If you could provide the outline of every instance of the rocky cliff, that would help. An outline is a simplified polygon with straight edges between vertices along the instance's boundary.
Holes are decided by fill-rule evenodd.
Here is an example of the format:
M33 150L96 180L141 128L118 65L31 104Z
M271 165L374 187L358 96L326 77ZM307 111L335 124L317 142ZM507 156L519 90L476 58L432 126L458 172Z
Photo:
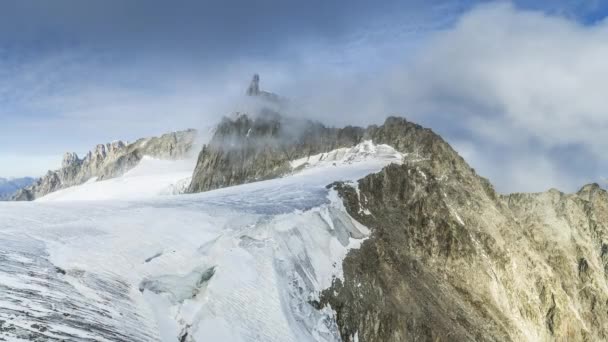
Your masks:
M288 161L367 140L392 146L406 156L403 165L390 165L379 173L369 175L355 184L336 183L331 185L341 196L350 215L369 228L373 233L360 249L350 251L343 264L344 280L336 279L331 287L322 293L316 305L321 308L329 305L335 312L340 333L344 341L598 341L608 339L608 193L595 184L585 186L574 195L552 190L544 193L500 195L441 138L430 130L400 118L389 117L382 126L329 128L317 123L283 118L276 113L268 112L256 117L241 115L222 121L210 143L201 151L190 191L195 192L276 177L291 172Z
M54 171L48 171L46 175L38 180L33 184L18 191L11 199L20 201L36 199L49 193L68 187L81 184L93 178L100 180L116 177L121 175L138 164L142 157L146 155L161 159L177 159L184 158L191 150L195 143L196 131L191 129L184 131L168 133L159 137L143 138L129 144L121 141L97 145L95 149L88 152L84 158L79 158L76 153L69 152L64 155L61 168Z
M385 168L382 172L365 177L356 184L337 183L331 186L341 194L349 214L371 229L372 235L359 250L352 250L344 261L344 281L337 280L323 293L319 307L329 305L335 310L343 341L600 341L608 339L608 193L595 184L587 185L575 194L565 194L553 189L545 193L498 195L486 180L478 176L442 139L431 132L410 135L420 144L421 158ZM385 136L385 141L408 153L407 138Z
M370 140L379 144L388 144L402 151L407 151L408 158L422 158L422 154L429 155L441 153L448 147L444 142L436 143L435 135L429 130L401 118L389 117L384 124L379 126L373 125L366 128L350 126L342 128L327 127L317 122L286 117L266 108L260 113L252 116L238 113L231 118L225 117L218 126L211 140L200 153L189 192L199 192L256 181L278 177L293 171L288 163L293 160L333 150L337 148L354 146L364 140ZM433 165L438 168L438 161L434 160Z
M360 142L363 136L363 129L355 127L348 127L340 129L326 127L319 123L283 117L277 113L269 110L264 110L256 116L249 116L245 114L237 114L231 118L224 118L217 128L210 142L200 151L189 192L199 192L229 186L278 177L292 171L288 161L328 151L336 148L353 146Z

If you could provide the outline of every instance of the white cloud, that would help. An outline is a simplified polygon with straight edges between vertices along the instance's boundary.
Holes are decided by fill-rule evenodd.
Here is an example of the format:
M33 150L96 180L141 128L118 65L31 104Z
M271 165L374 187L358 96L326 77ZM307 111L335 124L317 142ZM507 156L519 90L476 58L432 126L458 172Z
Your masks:
M453 27L437 32L416 50L415 55L367 79L350 75L321 80L324 85L310 87L320 89L321 96L314 96L313 113L324 106L342 114L341 120L379 120L388 114L399 113L433 128L452 142L470 144L475 156L466 159L482 174L489 177L501 191L542 191L554 186L571 192L584 182L597 181L608 164L608 133L608 97L605 93L605 84L608 79L608 21L587 26L567 17L517 9L508 3L495 3L477 7L461 17ZM579 157L572 154L579 150ZM582 162L588 165L572 165Z
M432 128L456 146L479 173L490 178L500 191L538 191L553 187L572 191L585 182L599 180L608 165L606 151L608 147L608 97L603 93L608 76L608 21L585 26L571 18L518 9L506 3L480 6L465 14L451 27L438 26L430 30L417 31L412 23L380 28L377 33L358 34L354 42L297 41L286 44L284 60L232 62L220 70L201 70L190 66L168 65L166 70L158 65L111 65L107 57L88 54L61 56L32 64L0 65L0 101L16 102L32 114L48 111L49 115L21 119L0 128L2 134L20 134L27 129L48 131L42 136L32 135L36 148L52 148L44 142L61 140L60 136L72 136L52 149L80 151L97 143L118 138L129 139L183 127L208 125L234 107L235 97L241 94L252 72L261 72L263 88L291 97L303 115L337 125L378 123L389 115L399 114ZM0 116L16 106L10 103L0 109ZM391 30L397 32L391 40Z
M511 163L518 168L502 165L512 174L508 181L498 172L486 166L502 160L486 153L474 162L494 180L501 179L501 190L538 190L552 186L573 190L573 181L598 179L600 170L590 169L575 179L559 168L568 168L568 161L549 155L550 151L575 146L582 147L597 160L607 162L608 136L605 132L608 127L608 97L605 93L605 83L608 78L608 23L604 21L591 26L585 26L567 18L546 15L540 12L521 11L508 4L495 4L480 7L463 16L454 28L438 34L420 54L414 67L407 66L395 87L413 91L405 104L413 107L419 113L436 117L450 113L450 122L466 131L477 145L494 144L497 151L506 151L512 159L502 159L503 163Z
M438 97L447 97L451 102L468 111L467 122L471 131L480 134L487 133L484 138L498 143L513 142L519 137L534 137L547 146L582 143L586 145L601 157L608 146L608 135L604 134L608 124L608 98L605 94L604 85L608 75L608 23L602 23L587 27L563 18L547 16L541 13L518 11L508 4L481 7L464 16L454 29L439 36L425 52L415 73L422 97L431 102Z

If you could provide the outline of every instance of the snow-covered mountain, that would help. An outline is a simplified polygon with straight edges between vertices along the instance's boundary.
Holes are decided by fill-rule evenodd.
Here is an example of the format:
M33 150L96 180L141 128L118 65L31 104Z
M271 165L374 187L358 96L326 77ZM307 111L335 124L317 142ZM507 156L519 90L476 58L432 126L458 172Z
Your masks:
M0 340L17 341L373 341L605 341L608 335L608 193L596 184L585 185L576 193L566 194L553 189L543 193L498 195L488 180L481 177L440 136L403 118L391 117L379 126L333 128L314 122L286 117L269 108L252 115L241 114L222 120L196 158L164 158L139 148L125 171L40 192L34 202L0 202ZM75 156L66 157L64 171L83 162ZM259 97L259 78L252 83L250 94Z
M35 182L35 179L30 177L14 178L4 178L0 177L0 200L7 200L16 192L21 189L30 185Z
M47 174L28 187L23 188L13 195L11 199L19 201L30 201L56 191L95 180L109 179L123 174L139 164L142 158L146 156L169 160L175 160L188 158L195 144L197 135L197 130L190 129L184 131L167 133L159 137L143 138L131 143L126 143L122 141L116 141L105 144L100 144L86 154L81 160L75 152L65 152L61 168L53 171L49 170Z
M59 190L48 194L36 200L42 202L96 200L125 200L146 199L160 196L183 193L190 182L194 165L196 161L191 158L179 160L167 160L159 159L144 155L138 164L121 176L102 180L93 178L83 184Z
M368 141L353 147L294 161L292 173L285 177L191 195L171 195L164 190L184 174L167 172L172 167L178 170L184 165L145 158L140 165L121 177L68 188L27 203L9 203L0 207L0 257L3 261L0 265L0 337L12 339L41 340L178 341L340 341L332 309L317 310L311 302L341 274L341 261L349 249L358 247L370 231L350 217L335 192L325 186L337 180L352 181L392 163L401 164L404 155L387 146L374 144ZM126 202L123 197L127 192L136 192L143 196Z

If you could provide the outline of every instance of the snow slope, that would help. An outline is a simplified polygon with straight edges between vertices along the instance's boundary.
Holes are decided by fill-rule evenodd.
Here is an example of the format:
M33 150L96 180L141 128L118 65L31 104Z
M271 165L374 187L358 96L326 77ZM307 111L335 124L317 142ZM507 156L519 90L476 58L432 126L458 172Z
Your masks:
M82 185L67 188L45 195L36 201L79 201L83 200L138 199L167 194L180 193L189 183L197 160L162 160L144 156L138 165L120 177L99 181L92 179Z
M402 156L387 146L375 146L367 142L355 148L302 162L294 161L297 171L287 177L191 195L160 196L163 187L180 179L170 165L163 171L157 161L150 160L123 177L112 180L89 183L44 197L44 201L0 204L0 339L15 340L138 341L338 341L339 337L331 309L315 310L309 302L336 277L342 276L341 262L349 248L357 248L369 232L346 213L339 198L326 185L337 180L354 180L379 170L388 163L401 162ZM115 200L126 194L130 200ZM126 190L140 191L136 196Z

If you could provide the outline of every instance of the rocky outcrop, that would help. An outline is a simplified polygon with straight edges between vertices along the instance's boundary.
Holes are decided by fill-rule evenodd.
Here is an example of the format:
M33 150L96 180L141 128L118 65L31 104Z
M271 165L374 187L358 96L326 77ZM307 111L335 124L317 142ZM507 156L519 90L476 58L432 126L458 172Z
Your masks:
M260 78L258 74L254 74L251 82L246 92L247 96L255 96L259 95L260 91L260 85L259 87Z
M97 145L94 150L89 151L81 160L76 153L69 152L64 155L61 168L54 171L48 171L46 175L38 180L32 185L18 191L11 199L16 200L33 200L52 192L68 187L81 184L94 177L99 180L120 176L138 164L142 157L146 155L161 159L180 159L185 157L191 150L195 143L196 130L189 130L165 134L159 137L145 138L140 139L130 144L120 141Z
M251 82L248 88L247 87L246 95L254 97L258 97L266 101L273 103L280 103L286 101L277 94L261 90L259 85L260 81L260 77L258 74L254 74Z
M565 194L553 189L545 193L499 195L485 178L480 177L443 139L431 131L402 118L390 117L381 126L332 128L314 122L284 117L267 108L252 116L240 114L222 121L208 145L201 151L189 191L197 192L277 177L292 172L289 161L342 147L350 147L364 140L390 145L405 156L403 165L389 165L379 173L369 175L355 184L336 183L331 185L342 197L350 215L371 229L373 235L358 249L350 252L343 263L344 281L336 279L331 287L321 294L317 307L332 306L343 341L544 341L561 340L592 341L608 339L608 194L597 185L587 185L575 194ZM255 76L246 94L260 97L259 76Z
M224 118L217 128L211 140L200 153L188 192L198 192L278 177L292 172L289 161L344 147L351 147L366 139L378 144L388 144L407 153L408 158L419 159L425 156L439 153L444 154L444 150L449 147L431 131L402 118L390 117L380 126L373 125L366 128L350 126L342 128L327 127L317 122L286 117L267 109L254 116L238 114L231 118ZM446 163L451 164L452 160L433 160L433 168L446 168ZM455 158L462 159L455 154Z
M481 177L440 137L431 131L402 118L390 117L380 126L331 128L313 122L286 118L270 111L254 116L240 115L222 120L210 143L201 151L190 191L197 192L281 176L292 171L289 161L338 148L352 146L363 140L390 145L405 155L403 165L391 165L352 184L338 183L331 185L341 196L350 215L369 228L373 233L360 249L350 251L343 263L344 277L322 293L316 305L320 308L329 305L336 313L337 324L344 341L596 341L608 339L608 193L595 184L587 185L575 194L565 194L554 189L544 193L499 195L485 178Z
M331 186L341 194L349 214L371 229L372 235L359 250L352 250L343 262L344 280L335 280L333 286L322 293L319 308L329 304L336 312L337 321L343 341L599 341L608 339L608 193L596 185L587 185L575 194L565 194L555 190L534 194L498 195L487 181L479 176L438 136L427 130L399 124L398 120L380 127L376 137L406 153L415 150L420 152L420 158L411 158L402 165L390 165L381 172L367 176L356 184L337 183Z
M287 118L269 110L265 110L254 118L244 114L238 114L232 118L224 118L217 128L211 140L200 153L188 192L198 192L278 177L292 171L288 161L344 147L357 145L363 138L363 129L355 127L348 127L340 129L326 127L317 122Z

